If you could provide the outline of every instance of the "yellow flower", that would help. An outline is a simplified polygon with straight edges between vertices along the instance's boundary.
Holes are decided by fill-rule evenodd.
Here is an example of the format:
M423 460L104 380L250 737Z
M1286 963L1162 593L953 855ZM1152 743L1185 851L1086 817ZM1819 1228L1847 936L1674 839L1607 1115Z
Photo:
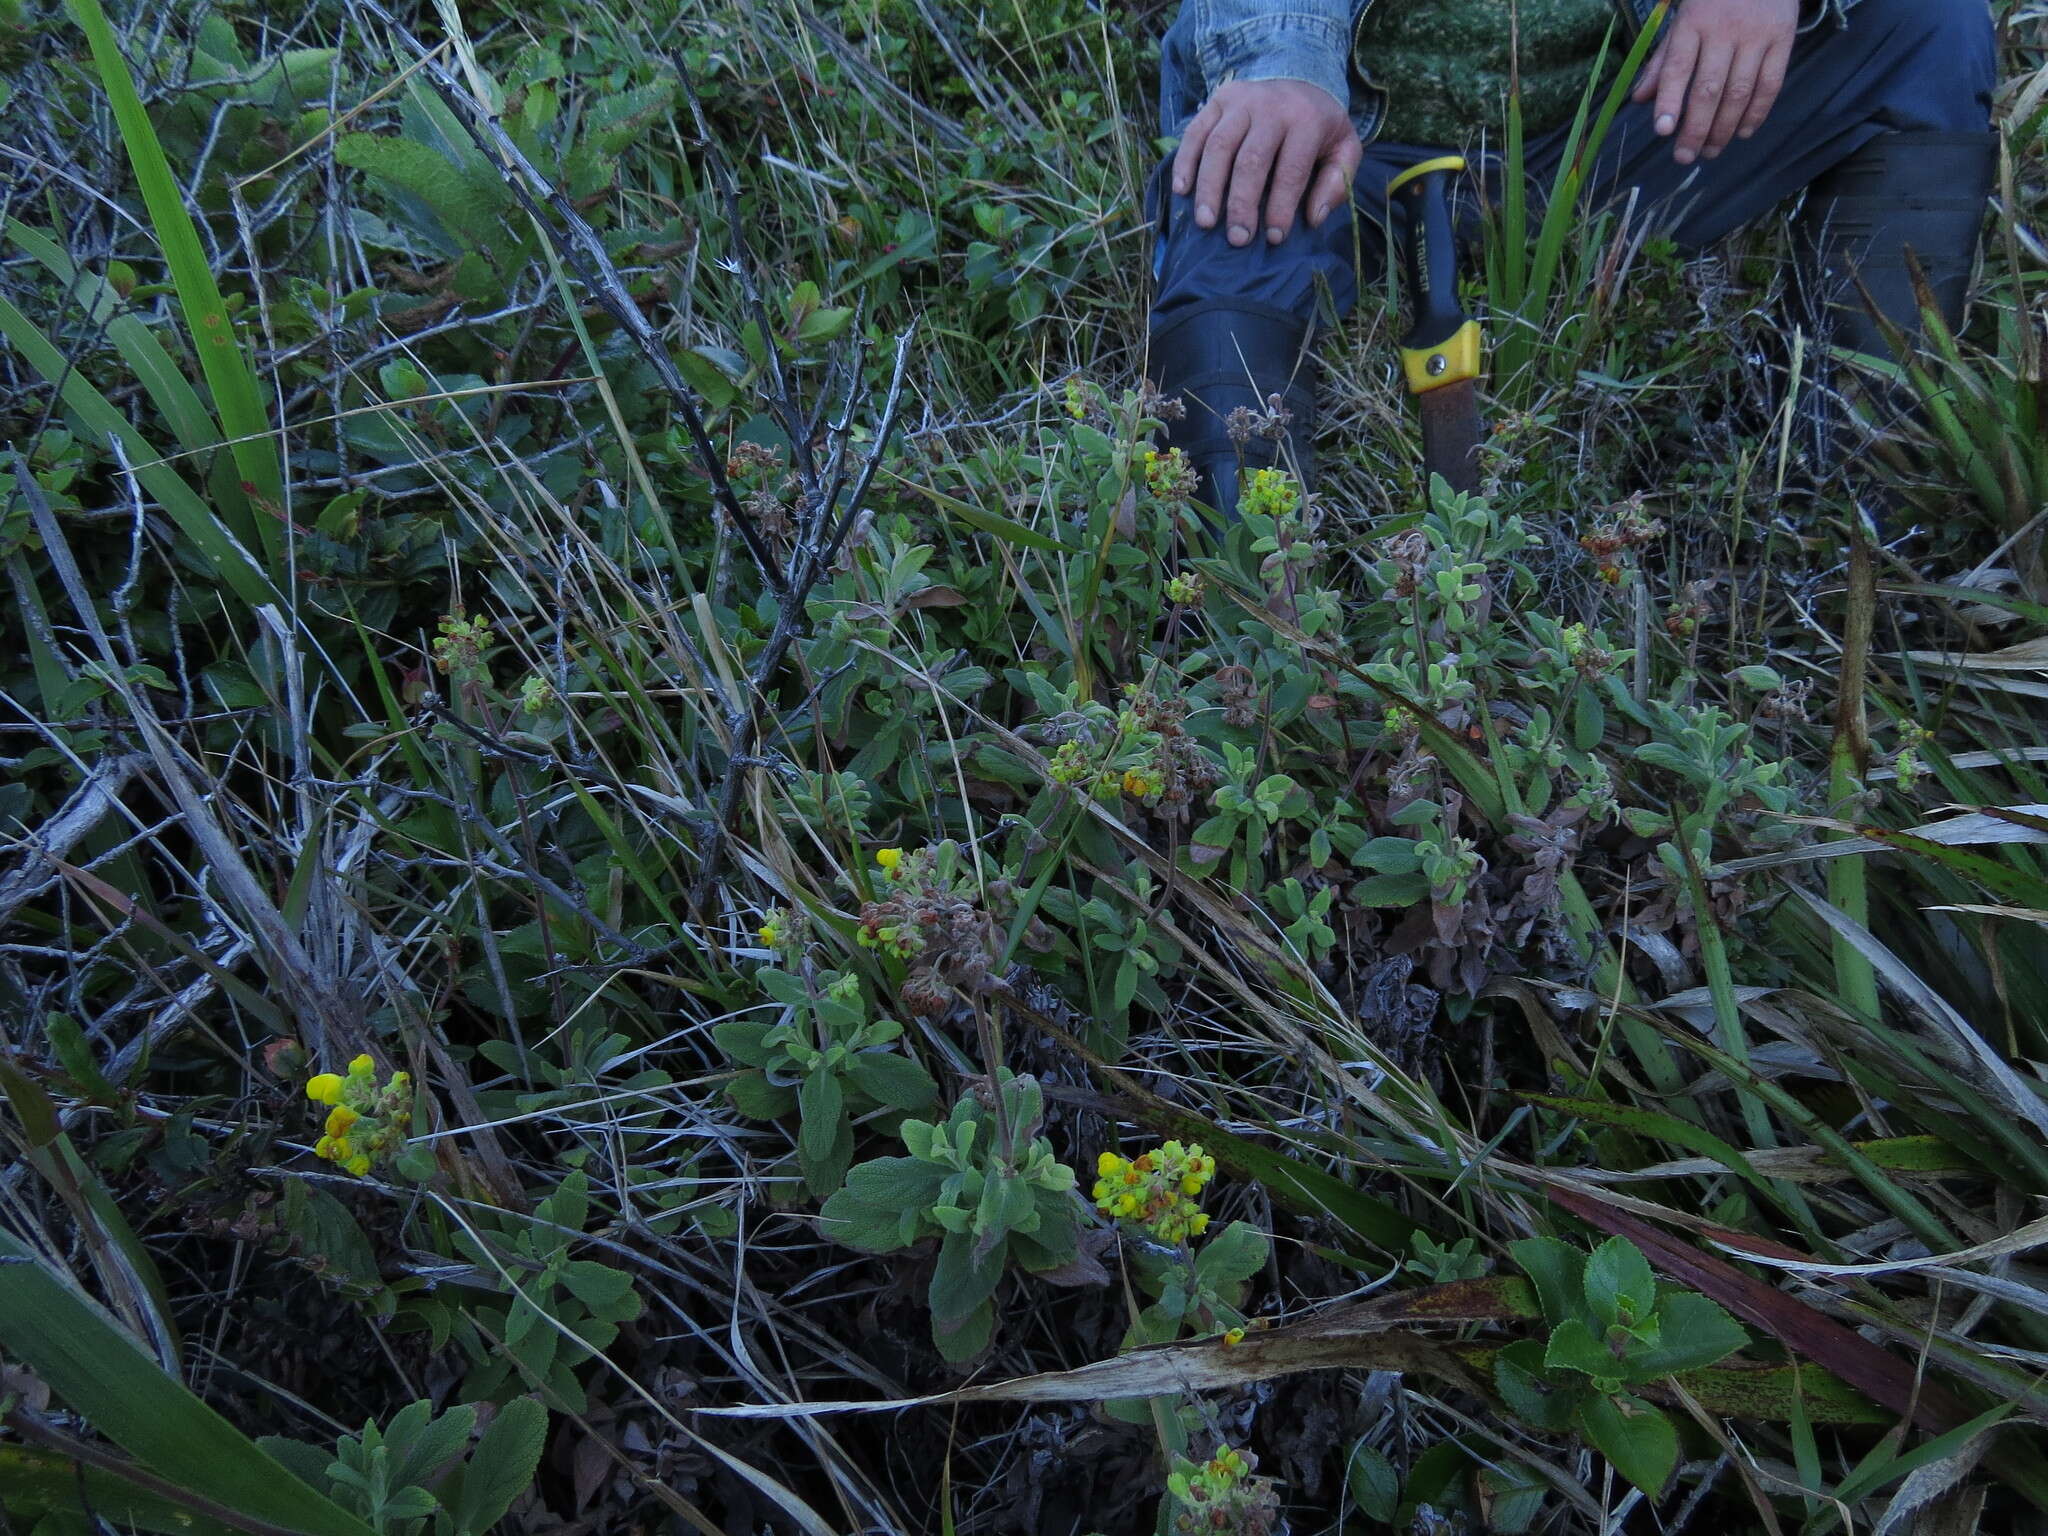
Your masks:
M373 1059L369 1054L365 1053L354 1058L349 1065L348 1073L351 1078L370 1078L374 1076L375 1066Z
M764 946L773 947L779 942L781 935L779 927L772 921L760 926L757 937Z
M328 1136L322 1135L316 1143L315 1150L316 1155L322 1158L330 1158L334 1144Z
M1245 1329L1241 1327L1233 1327L1224 1334L1222 1340L1225 1347L1233 1347L1242 1342L1245 1336Z
M1098 1155L1097 1169L1098 1175L1106 1177L1117 1171L1122 1161L1114 1152L1105 1151Z
M358 1153L346 1159L343 1165L350 1173L359 1177L366 1175L369 1171L371 1166L371 1158L366 1154Z
M333 1138L344 1138L360 1118L357 1112L345 1105L337 1105L331 1111L327 1119L325 1127L327 1136Z
M891 847L878 850L875 855L875 861L883 870L893 876L897 871L903 858L903 849Z
M309 1099L316 1103L333 1106L340 1103L343 1080L339 1075L324 1072L309 1079L305 1090Z

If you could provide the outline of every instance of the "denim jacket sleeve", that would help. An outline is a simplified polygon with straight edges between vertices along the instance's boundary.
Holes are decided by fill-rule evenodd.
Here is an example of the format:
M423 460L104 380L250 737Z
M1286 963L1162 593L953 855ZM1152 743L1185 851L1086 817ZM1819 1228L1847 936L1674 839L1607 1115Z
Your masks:
M1354 7L1350 0L1287 0L1279 5L1251 0L1185 0L1183 13L1202 75L1210 91L1229 80L1296 79L1319 86L1349 108L1349 57Z

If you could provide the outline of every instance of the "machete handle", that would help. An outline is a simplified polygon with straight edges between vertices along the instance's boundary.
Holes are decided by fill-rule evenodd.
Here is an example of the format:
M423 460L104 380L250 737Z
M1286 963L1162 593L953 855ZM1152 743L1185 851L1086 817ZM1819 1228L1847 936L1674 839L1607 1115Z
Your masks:
M1411 328L1400 344L1404 374L1410 393L1418 394L1479 377L1482 348L1479 326L1461 309L1457 289L1457 255L1448 188L1449 177L1467 169L1461 156L1449 155L1423 161L1396 175L1386 187L1390 203L1404 214L1407 222L1406 256L1413 318Z

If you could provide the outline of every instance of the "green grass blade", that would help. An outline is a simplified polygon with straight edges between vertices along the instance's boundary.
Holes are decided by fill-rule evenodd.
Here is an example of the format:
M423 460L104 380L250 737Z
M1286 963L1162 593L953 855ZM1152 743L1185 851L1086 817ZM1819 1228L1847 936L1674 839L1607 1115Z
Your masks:
M78 269L61 246L41 232L10 219L3 227L8 238L52 273L108 337L169 424L185 452L197 455L222 446L221 432L203 400L150 329L136 314L124 312L110 282Z
M119 441L140 483L159 503L181 533L239 598L251 606L278 602L280 598L235 533L159 453L87 379L66 364L64 356L20 310L0 298L0 334L37 373L59 389L62 400L84 426L105 443Z
M63 1454L15 1445L0 1446L0 1499L19 1530L72 1529L65 1521L93 1516L118 1528L162 1533L166 1536L232 1536L232 1528L206 1518L173 1501L100 1469L82 1466ZM50 1527L38 1523L54 1516Z
M71 1287L16 1238L0 1232L0 1346L32 1370L100 1432L163 1477L228 1508L310 1536L376 1536L372 1528L294 1476L183 1385L169 1376L96 1304Z
M69 10L84 30L160 247L164 253L185 322L238 470L255 497L275 505L282 502L282 473L272 426L257 377L241 347L198 234L99 0L67 0ZM257 510L259 540L270 550L281 544L281 528Z

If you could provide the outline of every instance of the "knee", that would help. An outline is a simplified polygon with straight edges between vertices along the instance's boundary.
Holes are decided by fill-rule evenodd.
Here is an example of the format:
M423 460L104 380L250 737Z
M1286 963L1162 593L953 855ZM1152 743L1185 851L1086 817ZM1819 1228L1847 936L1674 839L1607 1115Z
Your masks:
M1851 32L1866 31L1881 39L1880 46L1928 80L1944 80L1951 86L1988 97L1996 83L1996 38L1989 5L1982 0L1853 0L1844 23Z

